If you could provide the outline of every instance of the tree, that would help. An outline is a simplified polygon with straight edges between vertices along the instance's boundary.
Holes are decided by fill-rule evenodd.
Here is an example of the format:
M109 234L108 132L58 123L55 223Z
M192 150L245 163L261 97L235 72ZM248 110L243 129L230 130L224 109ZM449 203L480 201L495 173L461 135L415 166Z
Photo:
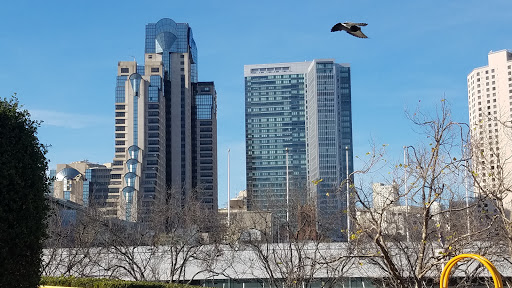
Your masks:
M257 210L255 204L252 211L243 211L236 213L232 216L232 224L228 228L229 234L228 241L231 248L229 252L233 253L231 265L224 263L223 264L231 267L230 271L235 271L235 275L247 271L252 271L254 278L264 276L260 280L265 287L289 287L294 288L315 286L320 282L319 278L324 278L323 287L338 287L346 272L351 266L350 247L349 243L330 243L330 237L317 232L318 223L315 204L304 204L301 200L291 199L289 207L290 221L273 227L277 221L272 217L272 213L266 210ZM270 203L265 208L277 211L272 205L280 205L273 197L273 193L268 193L266 202ZM280 233L282 237L274 237L274 233ZM223 274L231 278L237 278L232 275ZM273 239L282 239L278 243ZM233 255L243 255L237 257ZM237 266L241 271L237 271Z
M48 162L45 156L47 150L45 146L40 143L36 135L41 122L30 119L29 111L21 109L15 94L11 99L3 98L0 102L0 208L0 287L37 287L40 277L42 245L45 234L45 219L48 208L45 199L45 194L49 192L49 178L46 174Z
M460 221L461 217L473 217L470 212L479 204L465 205L456 205L462 202L466 178L467 156L469 133L467 125L453 121L444 98L433 116L424 114L419 111L410 116L411 121L427 141L407 148L408 163L395 165L397 171L405 172L407 179L401 180L394 176L391 182L396 188L378 203L363 185L353 186L354 196L359 210L355 219L356 227L350 239L358 243L358 255L372 255L367 262L379 268L389 276L387 286L402 287L422 287L429 284L440 273L442 264L450 257L467 249L485 254L488 247L484 246L495 223L492 218L468 229L465 221ZM371 151L369 165L375 165L376 158L382 159L382 152Z

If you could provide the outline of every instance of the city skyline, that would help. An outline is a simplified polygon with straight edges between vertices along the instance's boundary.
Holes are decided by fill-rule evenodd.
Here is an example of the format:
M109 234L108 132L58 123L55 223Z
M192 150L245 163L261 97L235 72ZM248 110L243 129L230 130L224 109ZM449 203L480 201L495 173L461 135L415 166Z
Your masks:
M512 3L499 0L490 5L476 1L458 1L447 3L359 3L355 8L346 2L330 1L296 3L292 6L275 2L243 3L229 2L204 3L188 13L184 3L162 4L158 11L144 11L133 20L123 21L134 5L103 3L102 9L93 8L94 4L48 3L8 3L0 14L7 25L0 32L1 43L13 43L0 48L4 66L0 76L2 97L8 97L15 92L34 118L46 121L39 131L40 142L53 145L49 149L50 169L58 163L68 163L85 159L101 164L112 160L114 137L113 95L114 91L115 64L119 60L142 60L144 25L165 18L188 23L194 28L194 37L200 49L199 53L201 78L215 81L218 98L218 132L219 206L225 206L227 190L227 148L231 149L231 190L233 195L245 188L245 160L243 101L243 65L263 63L292 62L324 58L334 58L341 62L351 63L354 124L354 155L364 155L370 148L369 141L389 144L390 158L399 161L403 146L415 144L421 136L413 133L404 113L405 108L413 110L419 105L428 110L444 96L451 104L455 119L469 123L466 78L473 68L486 65L486 54L491 50L512 49L512 40L507 29L512 22L508 16ZM364 32L371 38L361 40L344 34L328 32L331 26L341 21L369 22ZM471 15L479 15L480 23L493 23L493 30L477 23ZM360 168L356 160L354 169Z

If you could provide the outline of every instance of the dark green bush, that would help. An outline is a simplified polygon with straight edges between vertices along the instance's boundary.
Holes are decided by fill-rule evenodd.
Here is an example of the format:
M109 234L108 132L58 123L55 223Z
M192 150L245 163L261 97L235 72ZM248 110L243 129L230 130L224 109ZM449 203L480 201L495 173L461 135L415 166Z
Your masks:
M93 278L60 277L41 277L40 285L71 287L92 288L186 288L197 287L193 286L181 284L154 282L130 281L117 280L113 279Z
M42 243L46 233L45 220L48 208L44 195L49 192L49 179L46 174L48 162L45 156L47 151L45 146L40 143L36 134L41 122L31 120L29 112L21 108L16 97L9 99L0 99L0 223L0 287L36 288L39 282L41 266Z

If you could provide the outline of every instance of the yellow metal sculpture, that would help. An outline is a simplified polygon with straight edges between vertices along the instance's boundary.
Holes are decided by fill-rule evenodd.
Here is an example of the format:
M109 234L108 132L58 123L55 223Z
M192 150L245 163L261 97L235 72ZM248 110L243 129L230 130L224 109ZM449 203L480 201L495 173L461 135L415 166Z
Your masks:
M448 284L449 276L451 271L457 262L466 258L469 258L477 260L481 263L487 268L490 273L492 277L494 282L495 288L503 288L503 283L500 275L496 268L489 260L482 256L475 254L463 254L456 256L449 261L445 266L441 274L440 283L440 288L447 288Z

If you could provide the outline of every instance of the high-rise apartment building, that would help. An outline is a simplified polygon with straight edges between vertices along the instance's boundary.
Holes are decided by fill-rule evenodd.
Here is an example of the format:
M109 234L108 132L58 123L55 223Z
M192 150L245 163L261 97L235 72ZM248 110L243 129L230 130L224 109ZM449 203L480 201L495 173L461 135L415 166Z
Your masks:
M290 217L286 201L288 196L290 205L304 204L308 201L314 203L320 230L336 239L341 239L340 227L346 227L347 219L347 200L345 187L340 185L348 173L353 172L352 153L352 127L350 77L350 67L346 64L338 64L330 59L305 62L250 65L244 66L246 107L247 188L249 209L271 210L277 214L277 218L283 220ZM335 225L337 233L330 233Z
M216 94L213 82L197 82L197 51L191 28L187 23L176 23L170 19L164 18L157 22L146 25L146 32L144 65L139 65L134 61L119 61L116 91L116 154L113 162L109 201L117 205L116 216L127 221L144 221L155 201L168 201L172 197L185 205L190 198L205 204L205 209L217 211L216 106Z
M512 119L512 52L505 50L488 53L488 65L474 69L467 77L468 91L468 100L470 123L471 139L473 150L473 168L476 173L479 185L475 185L475 193L479 193L478 186L486 190L499 191L500 183L512 183L512 164L510 160L512 156L512 130L508 124ZM503 196L508 209L512 209L512 194L508 193Z

